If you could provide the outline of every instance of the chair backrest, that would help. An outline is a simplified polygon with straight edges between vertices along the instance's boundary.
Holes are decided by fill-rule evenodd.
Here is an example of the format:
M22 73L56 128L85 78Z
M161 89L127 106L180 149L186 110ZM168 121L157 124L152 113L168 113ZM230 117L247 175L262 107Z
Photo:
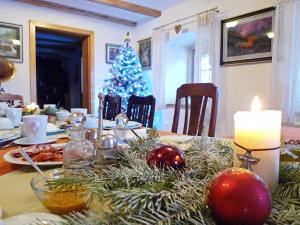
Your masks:
M122 98L119 96L112 96L106 95L104 99L103 115L103 119L112 120L114 120L116 116L117 115L121 113L121 106Z
M23 96L19 95L12 94L6 93L1 93L0 96L0 102L7 102L9 105L14 106L22 106L23 108L24 104Z
M180 113L181 103L181 99L185 98L185 112L184 121L183 134L194 135L201 136L204 126L205 116L207 107L208 99L211 98L211 107L209 123L208 136L213 137L215 134L216 118L217 114L218 96L218 92L217 88L214 84L210 83L192 83L190 84L184 84L177 89L176 100L173 122L172 127L172 132L177 133Z
M144 127L152 128L153 127L153 123L155 110L155 97L151 95L143 97L133 95L128 99L127 116L129 120L136 121L143 124Z

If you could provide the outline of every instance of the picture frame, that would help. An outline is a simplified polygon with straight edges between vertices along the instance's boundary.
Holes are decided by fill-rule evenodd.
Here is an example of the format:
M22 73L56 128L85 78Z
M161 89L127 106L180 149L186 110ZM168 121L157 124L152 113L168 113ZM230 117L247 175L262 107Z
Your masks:
M0 56L4 57L13 62L23 62L23 30L22 25L15 24L3 22L0 22Z
M265 9L242 15L221 21L221 41L220 64L223 65L242 64L268 61L272 61L272 49L274 34L275 11L275 7L271 7Z
M121 45L106 43L106 63L109 64L113 64L113 63L115 59L115 58L119 52L119 51L122 46L123 45Z
M143 70L151 69L152 67L152 57L151 52L152 54L152 47L151 38L152 37L148 38L138 41L139 58L140 60L141 66Z

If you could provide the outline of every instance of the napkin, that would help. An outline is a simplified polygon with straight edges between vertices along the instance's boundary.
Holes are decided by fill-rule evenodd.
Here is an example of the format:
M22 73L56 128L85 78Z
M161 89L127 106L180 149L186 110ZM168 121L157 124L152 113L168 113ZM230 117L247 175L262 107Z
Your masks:
M51 133L52 132L56 132L60 130L57 126L51 123L47 123L47 132Z

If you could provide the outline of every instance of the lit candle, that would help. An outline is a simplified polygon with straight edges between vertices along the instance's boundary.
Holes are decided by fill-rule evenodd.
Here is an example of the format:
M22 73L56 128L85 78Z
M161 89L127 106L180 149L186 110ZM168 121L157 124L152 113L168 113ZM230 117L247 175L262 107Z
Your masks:
M235 113L234 118L235 123L234 136L234 141L239 145L251 150L258 149L264 149L277 148L276 150L252 151L252 156L261 159L257 164L252 166L254 172L262 178L271 189L278 184L279 174L280 149L276 147L280 147L281 123L281 111L270 110L260 111L260 103L258 97L255 97L252 104L252 111L243 111ZM234 167L240 167L241 162L234 153ZM235 145L235 153L245 154L245 150Z

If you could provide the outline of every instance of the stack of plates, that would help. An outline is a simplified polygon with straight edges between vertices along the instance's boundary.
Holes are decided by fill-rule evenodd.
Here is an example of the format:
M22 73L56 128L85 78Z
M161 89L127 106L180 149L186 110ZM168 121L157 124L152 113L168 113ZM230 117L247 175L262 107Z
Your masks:
M11 130L0 130L0 145L1 145L7 142L11 141L20 137L20 131L17 129L13 129Z

